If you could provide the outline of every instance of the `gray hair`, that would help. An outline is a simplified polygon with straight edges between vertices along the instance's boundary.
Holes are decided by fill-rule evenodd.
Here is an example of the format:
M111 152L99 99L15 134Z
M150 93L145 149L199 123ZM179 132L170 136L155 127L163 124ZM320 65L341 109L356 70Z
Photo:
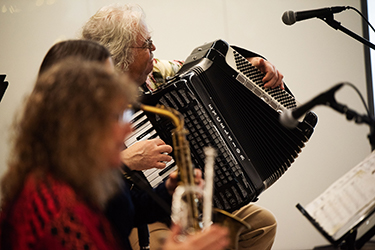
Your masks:
M82 38L86 39L93 40L105 46L111 53L116 68L122 71L127 71L130 64L134 62L134 55L133 51L130 47L136 44L138 35L140 34L146 38L150 34L147 34L144 28L146 24L145 19L145 14L143 10L139 5L133 4L126 4L124 5L114 4L103 7L94 14L83 27L81 32Z

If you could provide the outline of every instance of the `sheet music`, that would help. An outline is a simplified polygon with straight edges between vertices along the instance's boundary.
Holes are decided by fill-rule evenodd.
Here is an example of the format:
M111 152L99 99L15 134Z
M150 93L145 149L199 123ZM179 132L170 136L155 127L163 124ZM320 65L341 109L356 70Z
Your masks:
M306 210L320 225L325 231L335 239L338 239L354 226L374 208L375 200L375 151L374 151L360 163L335 182L318 197L306 206Z

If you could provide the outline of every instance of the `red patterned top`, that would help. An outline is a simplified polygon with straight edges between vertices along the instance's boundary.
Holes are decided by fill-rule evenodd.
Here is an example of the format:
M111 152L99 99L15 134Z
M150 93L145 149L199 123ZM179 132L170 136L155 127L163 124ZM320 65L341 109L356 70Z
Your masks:
M118 243L113 234L109 223L102 212L98 209L88 205L81 199L77 195L70 186L55 179L50 176L43 182L37 181L34 175L29 175L22 191L12 205L7 207L3 210L0 218L1 228L0 249L15 249L19 250L34 249L52 249L57 250L64 249L72 249L109 250L120 249Z

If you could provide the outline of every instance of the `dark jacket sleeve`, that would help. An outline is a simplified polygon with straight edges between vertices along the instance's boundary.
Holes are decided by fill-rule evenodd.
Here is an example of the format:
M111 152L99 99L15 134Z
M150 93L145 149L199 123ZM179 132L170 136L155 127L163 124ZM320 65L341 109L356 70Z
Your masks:
M131 197L134 205L135 211L135 225L137 226L145 223L149 224L158 221L164 221L170 218L170 209L172 201L172 196L168 192L165 186L165 183L161 183L159 186L152 190L152 197L146 192L135 186L131 191ZM162 205L165 205L168 209L167 211ZM161 204L157 201L160 200L163 204Z
M126 180L124 182L125 186L119 193L108 202L105 213L112 226L121 240L126 249L130 249L130 246L128 238L132 229L136 227L158 221L169 222L170 215L169 211L165 211L157 202L144 191L134 185L130 181ZM172 198L167 191L164 182L152 191L167 203L166 204L170 207L172 200Z

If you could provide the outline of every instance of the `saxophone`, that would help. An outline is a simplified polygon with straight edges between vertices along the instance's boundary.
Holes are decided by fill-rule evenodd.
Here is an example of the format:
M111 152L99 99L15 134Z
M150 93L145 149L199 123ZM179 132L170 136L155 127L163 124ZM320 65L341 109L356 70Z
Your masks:
M213 223L217 223L228 228L230 235L230 244L228 249L238 249L238 238L243 229L250 229L250 225L239 218L225 211L216 208L212 209L212 191L214 156L215 154L213 149L206 149L206 156L205 177L206 185L204 192L195 185L194 178L194 168L191 160L190 147L186 137L187 131L184 127L184 120L182 115L177 110L160 105L155 107L141 104L137 104L136 107L146 112L150 112L170 119L175 128L172 131L173 146L175 159L177 166L179 178L179 182L173 196L172 207L172 220L177 223L182 227L181 240L188 235L193 234L207 227ZM210 221L212 213L214 216L214 222Z

